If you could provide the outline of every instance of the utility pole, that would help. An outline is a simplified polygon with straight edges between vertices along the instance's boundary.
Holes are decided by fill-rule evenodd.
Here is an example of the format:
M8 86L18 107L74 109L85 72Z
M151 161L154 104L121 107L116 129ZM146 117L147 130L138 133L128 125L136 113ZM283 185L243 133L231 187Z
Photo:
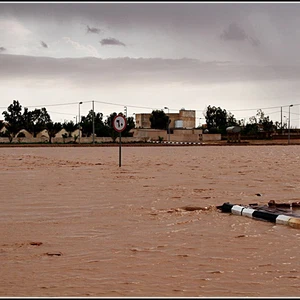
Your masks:
M79 143L80 145L80 129L81 131L80 124L80 105L84 102L80 101L78 105L78 113L79 121L78 119L79 124L78 129L79 129L78 133L79 131L79 137L78 135Z
M93 145L95 142L95 136L94 138L95 132L95 127L94 118L95 120L94 113L95 115L94 110L94 99L92 102L92 124L93 138Z
M169 116L168 123L167 131L168 133L168 141L170 141L170 120L171 122L169 115L169 108L168 107L164 107L164 109L168 109L168 118Z
M294 106L293 105L292 103L290 106L289 104L289 114L288 129L288 144L290 144L290 108Z
M282 118L282 105L281 107L281 135L283 133L283 129Z

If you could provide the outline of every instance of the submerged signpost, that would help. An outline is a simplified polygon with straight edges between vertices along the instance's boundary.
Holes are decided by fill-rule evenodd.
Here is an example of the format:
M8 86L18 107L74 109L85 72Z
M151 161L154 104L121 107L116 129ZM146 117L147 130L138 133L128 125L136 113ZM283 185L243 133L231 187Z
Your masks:
M113 120L113 127L115 131L119 132L119 167L121 167L121 132L125 130L127 123L126 124L126 119L122 114L118 114L120 115L115 116Z

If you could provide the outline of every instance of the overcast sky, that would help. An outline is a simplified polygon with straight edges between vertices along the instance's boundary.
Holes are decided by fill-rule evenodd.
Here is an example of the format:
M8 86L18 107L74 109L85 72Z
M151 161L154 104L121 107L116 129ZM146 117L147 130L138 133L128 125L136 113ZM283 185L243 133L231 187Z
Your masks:
M229 3L203 2L127 3L81 2L67 3L36 2L28 3L0 2L0 108L1 114L16 99L25 107L33 108L46 107L54 121L75 120L79 112L79 101L81 115L86 115L94 103L96 112L101 112L106 116L113 112L123 112L126 105L129 117L136 113L150 113L154 109L169 108L170 114L182 108L196 110L198 126L208 105L220 107L234 114L237 119L248 118L256 114L260 107L273 121L280 121L282 105L284 122L288 116L288 105L293 104L290 110L292 126L300 126L299 110L300 96L300 3L277 2Z

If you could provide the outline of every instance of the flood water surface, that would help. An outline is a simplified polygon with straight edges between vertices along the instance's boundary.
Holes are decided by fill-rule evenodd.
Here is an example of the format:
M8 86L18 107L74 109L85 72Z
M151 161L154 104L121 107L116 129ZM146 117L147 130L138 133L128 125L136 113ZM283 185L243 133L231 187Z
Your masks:
M1 165L0 256L0 297L67 297L299 297L300 263L299 255L300 229L220 212L216 207L226 202L243 205L255 202L265 206L271 199L279 203L300 201L299 168L300 146L182 146L168 147L122 147L122 167L118 166L118 147L62 148L0 148ZM186 206L200 208L186 211Z

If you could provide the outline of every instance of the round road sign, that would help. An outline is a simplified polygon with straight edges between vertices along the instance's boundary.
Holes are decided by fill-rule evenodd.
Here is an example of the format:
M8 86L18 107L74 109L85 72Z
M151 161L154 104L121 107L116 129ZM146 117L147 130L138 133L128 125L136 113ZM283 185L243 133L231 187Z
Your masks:
M117 115L113 120L113 127L117 132L121 132L125 129L127 124L126 123L126 118L122 115Z

